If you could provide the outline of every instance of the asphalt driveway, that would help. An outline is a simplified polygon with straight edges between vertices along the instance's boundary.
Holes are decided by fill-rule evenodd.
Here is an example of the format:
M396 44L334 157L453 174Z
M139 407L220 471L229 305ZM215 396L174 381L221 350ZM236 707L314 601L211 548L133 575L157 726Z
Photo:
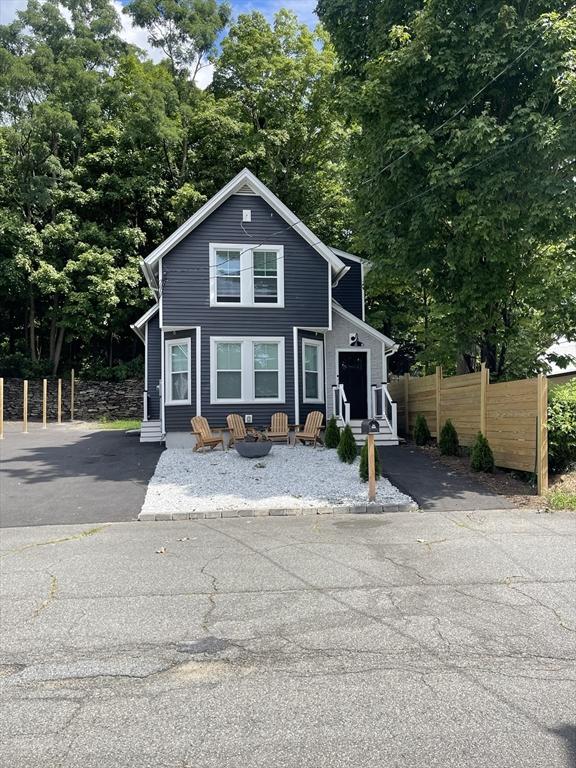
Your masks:
M493 492L481 483L468 476L453 470L410 445L380 447L382 472L397 488L412 497L422 510L443 512L506 509L511 509L515 506L507 499Z
M51 425L43 431L38 424L31 424L29 434L23 434L14 424L6 431L4 440L0 442L0 526L47 525L135 520L142 505L148 482L153 473L162 448L155 444L140 444L137 437L129 437L122 431L108 431L73 425Z
M475 513L400 513L377 516L248 519L3 529L1 536L0 630L1 764L13 768L160 768L461 768L573 768L576 764L576 610L574 602L576 574L575 517L568 514L545 515L529 510Z

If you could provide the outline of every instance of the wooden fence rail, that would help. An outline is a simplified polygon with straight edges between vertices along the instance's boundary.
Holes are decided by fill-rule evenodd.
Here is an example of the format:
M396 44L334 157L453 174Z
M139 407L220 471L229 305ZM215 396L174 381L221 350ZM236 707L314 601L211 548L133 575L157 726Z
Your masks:
M390 395L398 404L398 424L404 427L404 434L412 433L417 415L422 414L426 419L432 435L436 437L446 420L450 419L455 427L462 445L471 447L479 431L486 436L492 448L497 466L537 473L539 493L546 492L548 484L547 400L548 384L545 376L529 379L490 384L488 370L483 365L480 372L444 378L440 367L433 375L416 378L405 375L403 379L389 383Z

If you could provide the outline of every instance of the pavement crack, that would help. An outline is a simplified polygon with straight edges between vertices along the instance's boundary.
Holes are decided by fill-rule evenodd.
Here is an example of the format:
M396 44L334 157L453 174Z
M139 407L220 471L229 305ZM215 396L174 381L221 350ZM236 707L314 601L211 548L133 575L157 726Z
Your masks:
M40 614L43 611L57 598L58 592L58 581L57 577L53 574L49 573L50 579L50 584L46 598L42 601L38 607L34 610L32 620L36 619Z
M77 534L66 537L28 544L5 552L0 554L0 558L6 557L19 554L28 550L51 545L55 545L79 540L96 535L108 527L105 525L83 530Z

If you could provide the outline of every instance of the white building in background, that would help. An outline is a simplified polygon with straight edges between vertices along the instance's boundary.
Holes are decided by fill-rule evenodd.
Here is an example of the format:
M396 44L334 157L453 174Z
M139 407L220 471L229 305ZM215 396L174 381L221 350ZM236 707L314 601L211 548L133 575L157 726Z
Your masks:
M576 341L569 341L565 339L561 339L547 351L547 356L551 354L568 355L574 358L573 362L571 363L564 370L555 364L551 364L552 368L549 375L554 375L572 372L576 372Z

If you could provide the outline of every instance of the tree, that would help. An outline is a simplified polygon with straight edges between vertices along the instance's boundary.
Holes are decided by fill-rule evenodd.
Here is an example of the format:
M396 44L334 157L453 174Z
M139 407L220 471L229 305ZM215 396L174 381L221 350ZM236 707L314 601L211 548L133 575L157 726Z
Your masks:
M322 28L313 31L298 22L294 13L281 9L271 25L259 12L241 15L222 43L221 53L215 62L213 89L218 101L230 103L231 113L238 115L244 126L245 148L253 171L321 237L336 245L346 246L351 226L346 168L351 130L344 123L338 101L338 87L334 78L337 65L335 52Z
M343 58L349 92L350 113L362 124L353 149L359 243L377 264L371 291L385 300L389 281L408 283L416 296L425 284L428 300L416 304L405 336L411 344L416 336L429 361L473 371L482 360L497 377L531 374L540 367L539 357L557 334L576 333L576 266L573 237L575 202L574 163L576 140L571 118L576 91L570 53L576 41L576 14L564 0L503 4L484 2L471 6L452 0L407 3L354 0L345 12L341 0L320 0L319 12ZM379 286L378 275L388 275Z
M147 30L150 44L163 51L167 58L174 76L194 83L201 68L208 65L208 57L215 52L215 42L229 21L231 10L228 3L221 3L216 0L130 0L123 9L131 17L136 25Z

